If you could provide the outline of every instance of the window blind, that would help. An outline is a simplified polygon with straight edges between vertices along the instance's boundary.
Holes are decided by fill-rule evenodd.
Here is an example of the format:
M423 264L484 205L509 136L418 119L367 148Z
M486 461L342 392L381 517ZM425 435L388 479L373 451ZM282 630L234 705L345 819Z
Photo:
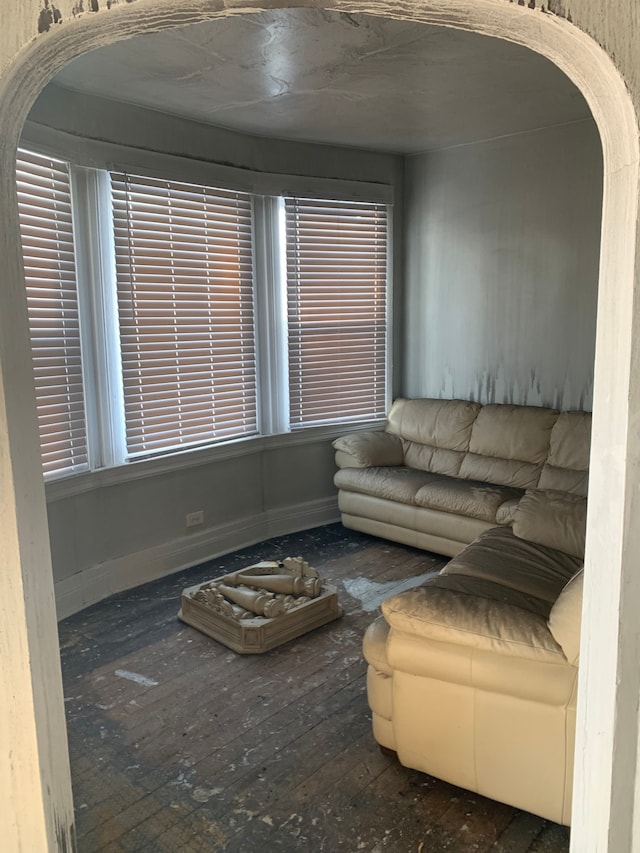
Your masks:
M289 361L290 424L293 429L330 422L383 418L386 412L386 362L387 208L382 204L285 198Z
M37 409L44 477L74 473L88 468L84 399L80 345L80 334L72 222L69 173L67 163L20 149L17 160L17 180L19 215L24 263L28 314L34 370Z
M127 445L129 455L159 452L207 441L252 434L257 432L251 198L247 194L164 180L111 173L116 269Z

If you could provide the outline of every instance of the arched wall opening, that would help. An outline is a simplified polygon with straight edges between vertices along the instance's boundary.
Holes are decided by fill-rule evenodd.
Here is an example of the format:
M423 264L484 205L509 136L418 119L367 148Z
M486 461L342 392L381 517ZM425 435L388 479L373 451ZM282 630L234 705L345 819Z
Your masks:
M516 42L547 57L571 78L588 101L602 136L605 170L594 406L594 427L587 555L587 585L584 618L574 814L573 849L630 849L633 830L633 804L637 742L635 637L624 633L625 601L632 602L640 582L632 572L640 547L632 522L634 477L640 458L629 429L640 408L633 367L638 363L633 344L638 200L638 126L629 95L611 60L592 40L563 19L501 0L442 1L423 9L419 1L400 10L391 2L377 4L373 10L362 4L318 4L329 8L450 26ZM5 802L14 815L11 841L19 849L72 849L72 815L53 601L50 567L44 496L38 457L13 176L15 149L27 112L41 88L66 62L91 49L128 36L236 13L260 10L249 3L215 14L205 2L138 3L82 17L30 42L0 79L0 126L4 127L0 155L1 197L8 199L0 239L5 261L5 285L0 321L0 362L2 389L0 461L2 468L0 531L6 552L6 570L0 583L3 601L1 626L7 638L5 689L13 698L3 736L20 760L1 780Z

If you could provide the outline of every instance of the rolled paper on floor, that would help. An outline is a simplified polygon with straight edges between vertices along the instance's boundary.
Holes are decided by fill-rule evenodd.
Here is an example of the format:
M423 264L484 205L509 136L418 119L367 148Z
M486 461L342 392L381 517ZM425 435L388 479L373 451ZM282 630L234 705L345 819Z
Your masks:
M233 587L219 582L216 587L225 598L258 615L263 615L270 618L284 612L284 605L282 599L276 599L273 593L260 591L256 591L245 588Z
M322 584L319 578L297 576L289 574L276 574L255 576L238 574L236 578L236 582L250 587L287 595L303 595L316 598L320 593Z
M225 599L225 602L230 611L227 615L229 615L236 620L251 618L255 618L255 614L250 611L246 610L239 605L230 602Z
M283 565L281 562L269 561L263 561L256 564L234 572L227 574L215 579L214 583L224 583L233 586L238 585L244 581L239 580L239 576L245 576L258 577L282 573Z

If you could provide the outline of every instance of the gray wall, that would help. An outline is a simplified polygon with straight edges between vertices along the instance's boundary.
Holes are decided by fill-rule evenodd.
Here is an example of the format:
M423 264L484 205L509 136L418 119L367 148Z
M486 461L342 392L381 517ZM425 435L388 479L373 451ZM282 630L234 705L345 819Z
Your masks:
M335 491L332 480L335 469L330 439L324 438L300 444L266 446L250 441L229 448L230 457L209 461L194 456L190 467L147 474L117 483L98 483L83 493L66 495L62 493L47 502L55 582L62 582L85 570L94 569L93 580L111 592L111 586L125 588L184 565L292 529L299 529L337 517L331 504ZM204 526L188 529L184 526L187 512L203 510ZM108 578L109 571L131 573L129 585L126 577ZM73 600L75 586L64 587ZM146 463L136 463L138 470Z
M403 395L414 397L427 396L553 406L565 409L590 409L592 398L602 185L601 141L591 120L435 152L409 158L406 167L407 273Z

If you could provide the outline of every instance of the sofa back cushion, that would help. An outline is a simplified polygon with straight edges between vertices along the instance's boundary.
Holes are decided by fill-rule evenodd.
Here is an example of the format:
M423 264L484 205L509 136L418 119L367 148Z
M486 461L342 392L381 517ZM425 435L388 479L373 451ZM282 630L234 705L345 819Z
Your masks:
M551 434L559 413L552 409L502 404L490 404L483 407L474 421L469 442L469 450L460 467L459 476L467 479L484 480L497 484L521 488L536 487L549 451Z
M541 472L543 466L517 460L504 459L467 453L464 457L457 476L467 479L483 481L499 485L503 485L521 489L527 489L537 486Z
M514 513L513 534L519 538L584 559L586 527L586 498L571 493L549 490L528 490L521 499Z
M457 400L421 399L407 399L399 398L394 403L389 414L387 431L396 434L401 438L421 444L458 451L467 451L474 421L482 408L480 404L468 401Z
M587 491L590 448L591 414L587 412L562 412L552 428L548 458L542 470L539 482L539 488L566 491L586 497Z
M420 399L414 400L399 398L394 403L390 411L386 431L399 437L402 441L404 452L404 464L409 467L453 476L457 476L465 454L468 449L472 426L481 407L478 403L456 400Z
M550 408L504 404L481 404L465 400L417 399L399 398L394 402L389 415L385 432L400 439L404 465L411 468L522 489L540 488L567 491L584 496L587 489L591 415L584 412L558 412ZM400 464L394 457L393 464Z

